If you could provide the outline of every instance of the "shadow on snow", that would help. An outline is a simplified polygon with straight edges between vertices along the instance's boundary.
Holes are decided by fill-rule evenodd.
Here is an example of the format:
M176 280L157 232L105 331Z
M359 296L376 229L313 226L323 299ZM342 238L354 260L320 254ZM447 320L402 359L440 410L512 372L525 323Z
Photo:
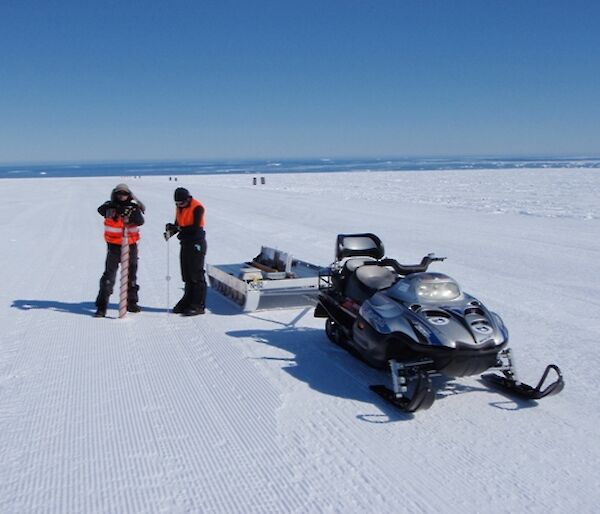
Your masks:
M96 310L96 306L94 302L64 302L49 300L14 300L11 307L21 310L33 310L40 309L51 310L59 312L90 316L94 314ZM159 308L147 307L142 304L140 306L143 312L148 312L163 313L168 312L163 308ZM108 308L118 311L118 304L109 304Z
M227 332L228 336L237 338L250 339L285 351L293 355L288 357L277 357L267 356L258 358L264 361L280 362L284 371L296 379L309 385L311 389L327 395L375 404L385 414L360 414L356 417L364 422L381 423L413 419L413 415L405 413L382 401L368 389L369 381L367 374L377 375L377 372L327 341L324 331L319 329L289 326L285 326L281 328L261 330L239 330ZM382 376L376 379L383 380L387 377Z
M305 309L288 324L268 319L266 312L246 314L250 317L279 324L282 328L230 331L225 334L231 337L249 339L280 349L293 355L289 357L260 356L260 360L281 362L283 371L296 379L309 385L312 389L327 395L375 404L384 414L357 414L357 419L372 423L386 423L394 421L405 421L415 418L414 414L404 412L386 402L369 389L369 385L380 383L390 386L390 377L388 371L374 369L345 350L329 342L323 330L294 326L310 309ZM438 402L450 397L466 393L481 392L495 395L498 391L492 390L485 386L480 387L462 383L457 379L441 376L434 376L432 380L436 393L436 401L432 407L433 410ZM517 399L503 395L507 400L489 402L490 406L504 410L518 410L535 406L537 402Z

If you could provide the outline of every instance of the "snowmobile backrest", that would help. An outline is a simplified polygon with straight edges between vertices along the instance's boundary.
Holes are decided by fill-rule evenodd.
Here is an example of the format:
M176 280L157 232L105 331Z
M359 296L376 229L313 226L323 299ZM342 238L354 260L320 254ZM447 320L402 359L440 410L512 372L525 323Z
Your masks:
M336 249L336 260L340 261L345 258L350 257L370 257L376 259L381 259L384 255L384 247L382 241L375 235L371 233L363 233L359 234L340 234L337 236Z

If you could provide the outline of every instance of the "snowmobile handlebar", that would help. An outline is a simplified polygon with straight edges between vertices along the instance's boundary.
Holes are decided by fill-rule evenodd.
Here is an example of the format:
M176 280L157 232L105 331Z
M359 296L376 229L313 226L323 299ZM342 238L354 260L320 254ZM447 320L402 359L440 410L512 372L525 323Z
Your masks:
M424 272L426 271L431 263L444 261L447 257L438 257L431 253L423 257L419 264L408 265L400 264L396 259L387 258L377 261L368 261L363 264L367 265L390 266L400 275L408 275L413 273Z

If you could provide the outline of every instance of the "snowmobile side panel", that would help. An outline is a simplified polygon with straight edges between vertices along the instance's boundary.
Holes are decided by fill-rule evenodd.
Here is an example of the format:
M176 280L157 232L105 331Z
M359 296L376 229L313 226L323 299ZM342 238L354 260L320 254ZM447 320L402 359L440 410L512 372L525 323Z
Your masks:
M333 319L340 327L349 339L352 335L352 327L356 318L357 314L352 312L348 309L345 308L337 301L328 294L321 293L319 296L319 308L326 312L326 317Z
M387 365L388 358L388 351L387 334L383 334L374 329L366 320L359 315L354 325L352 333L352 340L350 344L355 347L365 361L374 367L381 368Z

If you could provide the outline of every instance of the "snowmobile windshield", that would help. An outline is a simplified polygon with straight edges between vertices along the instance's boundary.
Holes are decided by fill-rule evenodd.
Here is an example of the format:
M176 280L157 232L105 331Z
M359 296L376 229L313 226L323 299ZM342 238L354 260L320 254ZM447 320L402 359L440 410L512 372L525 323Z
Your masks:
M442 282L434 281L424 281L417 283L415 289L417 295L421 301L432 301L453 300L457 298L461 295L460 289L457 283L452 281L446 281Z

